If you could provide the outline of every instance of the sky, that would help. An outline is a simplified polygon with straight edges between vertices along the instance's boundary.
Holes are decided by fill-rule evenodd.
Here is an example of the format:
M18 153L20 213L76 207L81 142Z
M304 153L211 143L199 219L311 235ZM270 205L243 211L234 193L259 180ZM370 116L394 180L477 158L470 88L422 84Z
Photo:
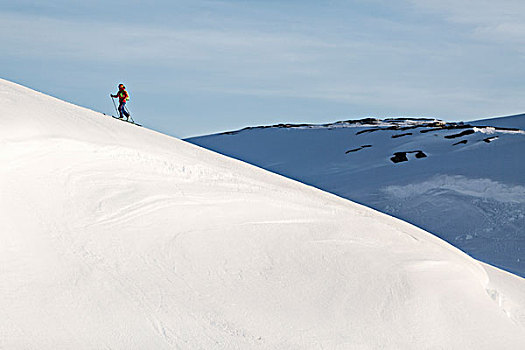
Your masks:
M128 105L135 119L150 128L180 138L238 129L243 127L279 123L320 123L368 117L431 117L453 121L478 119L525 112L524 64L525 60L525 2L516 0L346 0L228 0L96 1L58 0L54 1L0 0L0 77L85 107L109 114L115 111L109 96L122 81L132 96Z

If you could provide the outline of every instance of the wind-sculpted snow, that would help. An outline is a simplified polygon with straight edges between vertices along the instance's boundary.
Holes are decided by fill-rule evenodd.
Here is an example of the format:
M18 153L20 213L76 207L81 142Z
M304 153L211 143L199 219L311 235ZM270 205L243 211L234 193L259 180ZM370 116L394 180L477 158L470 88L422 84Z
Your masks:
M0 81L0 310L0 349L382 349L386 348L409 349L517 349L525 347L525 280L482 264L430 234L407 223L324 192L186 143L52 98L8 82Z
M454 233L453 242L457 242L474 256L483 256L486 260L498 265L504 265L508 264L509 257L516 259L517 266L524 257L525 237L522 232L525 225L525 186L510 186L487 179L473 179L460 176L448 176L444 175L434 177L426 181L402 186L388 186L382 190L385 196L384 205L377 205L383 210L399 216L400 212L408 220L420 226L429 226L436 228L438 232L449 232Z
M504 203L508 203L525 204L525 186L511 186L503 184L487 179L470 179L463 176L450 176L444 175L438 176L424 182L400 186L391 185L383 189L385 193L396 198L405 199L426 194L437 191L447 191L484 200L492 200ZM525 217L525 210L522 215Z

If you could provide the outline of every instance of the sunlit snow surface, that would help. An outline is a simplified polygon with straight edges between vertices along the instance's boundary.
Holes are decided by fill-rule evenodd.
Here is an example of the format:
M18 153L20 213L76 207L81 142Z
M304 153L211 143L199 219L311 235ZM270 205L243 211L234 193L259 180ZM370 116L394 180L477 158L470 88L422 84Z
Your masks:
M250 163L377 209L417 225L442 238L476 258L525 277L525 130L525 115L466 123L444 123L431 119L410 119L368 120L309 126L281 125L277 127L252 128L235 132L193 138L188 141ZM406 152L406 161L395 163L390 159L398 152ZM426 157L416 157L420 150Z
M432 235L404 222L321 191L180 141L55 99L5 81L0 81L0 349L308 349L520 349L525 347L525 280L480 263Z

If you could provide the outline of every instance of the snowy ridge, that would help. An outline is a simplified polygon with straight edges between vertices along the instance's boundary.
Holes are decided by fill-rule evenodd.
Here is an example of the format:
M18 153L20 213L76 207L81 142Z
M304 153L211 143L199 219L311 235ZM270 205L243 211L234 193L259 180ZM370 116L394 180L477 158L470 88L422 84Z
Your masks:
M205 136L226 135L235 135L241 132L248 131L253 131L265 129L293 129L297 130L306 129L325 129L329 130L341 128L361 128L365 127L370 129L361 130L361 133L378 131L383 130L399 130L403 131L413 129L423 128L422 133L441 129L445 130L460 129L472 129L476 132L491 134L496 132L525 134L525 131L520 129L507 127L501 127L467 124L463 123L447 122L438 119L422 118L406 118L401 117L397 118L390 118L384 119L368 118L353 120L338 121L333 123L319 124L290 124L284 123L265 126L248 127L234 131L230 131L212 135Z
M467 349L522 348L525 344L525 280L482 264L430 234L407 223L324 192L186 143L52 98L6 81L0 81L0 198L0 348L13 349L104 349L193 349L388 348L411 349L432 348Z
M247 127L239 130L220 133L215 135L233 135L244 131L276 128L295 129L323 129L346 128L369 127L407 127L430 126L436 126L444 124L444 122L437 119L419 118L395 118L380 120L382 119L370 118L366 118L362 119L339 121L333 123L317 124L299 124L283 123L271 125L251 127Z

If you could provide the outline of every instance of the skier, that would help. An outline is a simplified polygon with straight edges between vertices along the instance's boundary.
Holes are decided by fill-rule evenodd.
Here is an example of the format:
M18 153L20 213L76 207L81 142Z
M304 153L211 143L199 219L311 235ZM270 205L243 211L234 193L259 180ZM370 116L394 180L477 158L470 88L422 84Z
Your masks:
M130 114L129 114L125 108L125 104L129 99L129 95L125 88L124 84L119 84L118 87L119 91L115 95L111 94L109 95L113 98L119 98L119 105L118 109L119 115L120 113L119 119L123 119L124 115L125 116L127 121L129 121Z

